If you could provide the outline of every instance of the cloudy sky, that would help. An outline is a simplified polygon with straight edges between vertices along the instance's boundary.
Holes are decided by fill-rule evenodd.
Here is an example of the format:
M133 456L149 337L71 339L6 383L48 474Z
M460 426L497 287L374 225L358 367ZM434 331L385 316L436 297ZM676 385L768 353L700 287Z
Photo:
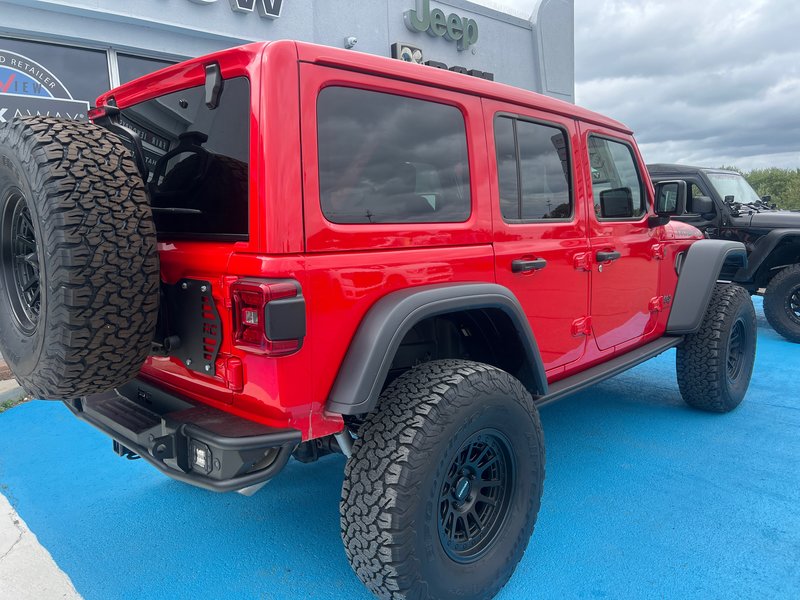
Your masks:
M734 165L746 170L771 166L800 168L800 3L795 0L575 0L575 24L576 99L579 104L618 119L633 128L647 162L685 162L709 166ZM484 4L508 8L523 16L530 15L537 0L477 0Z

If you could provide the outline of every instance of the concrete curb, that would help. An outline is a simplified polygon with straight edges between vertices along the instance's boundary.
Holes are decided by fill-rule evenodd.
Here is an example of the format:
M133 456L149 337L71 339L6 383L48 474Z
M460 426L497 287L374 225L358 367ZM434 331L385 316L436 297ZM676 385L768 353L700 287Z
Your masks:
M9 379L11 380L0 381L0 403L12 400L19 400L26 396L24 389L18 385L15 379Z
M80 600L81 596L77 592L68 576L58 567L47 550L39 542L5 497L0 493L0 597L22 600L56 599L71 600Z

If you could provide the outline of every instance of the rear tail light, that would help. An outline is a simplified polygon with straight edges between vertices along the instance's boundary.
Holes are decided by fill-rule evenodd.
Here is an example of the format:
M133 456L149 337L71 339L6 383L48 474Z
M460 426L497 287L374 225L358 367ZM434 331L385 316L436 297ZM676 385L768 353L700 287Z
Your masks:
M300 349L305 333L305 303L301 293L299 284L293 281L279 281L239 280L231 285L234 326L234 342L236 346L248 351L260 353L270 356L284 356L295 352Z

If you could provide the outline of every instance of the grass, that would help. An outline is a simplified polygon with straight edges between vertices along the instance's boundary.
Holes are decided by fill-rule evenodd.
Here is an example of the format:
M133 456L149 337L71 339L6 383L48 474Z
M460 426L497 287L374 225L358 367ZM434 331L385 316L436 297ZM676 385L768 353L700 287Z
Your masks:
M30 399L23 394L21 394L17 397L8 399L0 402L0 413L10 409Z

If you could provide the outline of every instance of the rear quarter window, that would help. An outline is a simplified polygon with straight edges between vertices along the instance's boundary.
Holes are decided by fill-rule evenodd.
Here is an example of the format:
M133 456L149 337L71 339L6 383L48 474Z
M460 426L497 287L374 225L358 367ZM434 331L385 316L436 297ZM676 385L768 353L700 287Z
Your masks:
M122 111L120 122L138 133L141 139L149 174L148 184L155 223L160 237L248 239L249 177L249 129L250 85L245 77L226 79L218 106L212 110L207 107L204 98L204 86L189 88L137 104Z
M320 199L322 212L329 221L342 224L463 222L470 217L471 201L465 120L457 107L401 96L346 87L328 87L321 91L317 102Z

